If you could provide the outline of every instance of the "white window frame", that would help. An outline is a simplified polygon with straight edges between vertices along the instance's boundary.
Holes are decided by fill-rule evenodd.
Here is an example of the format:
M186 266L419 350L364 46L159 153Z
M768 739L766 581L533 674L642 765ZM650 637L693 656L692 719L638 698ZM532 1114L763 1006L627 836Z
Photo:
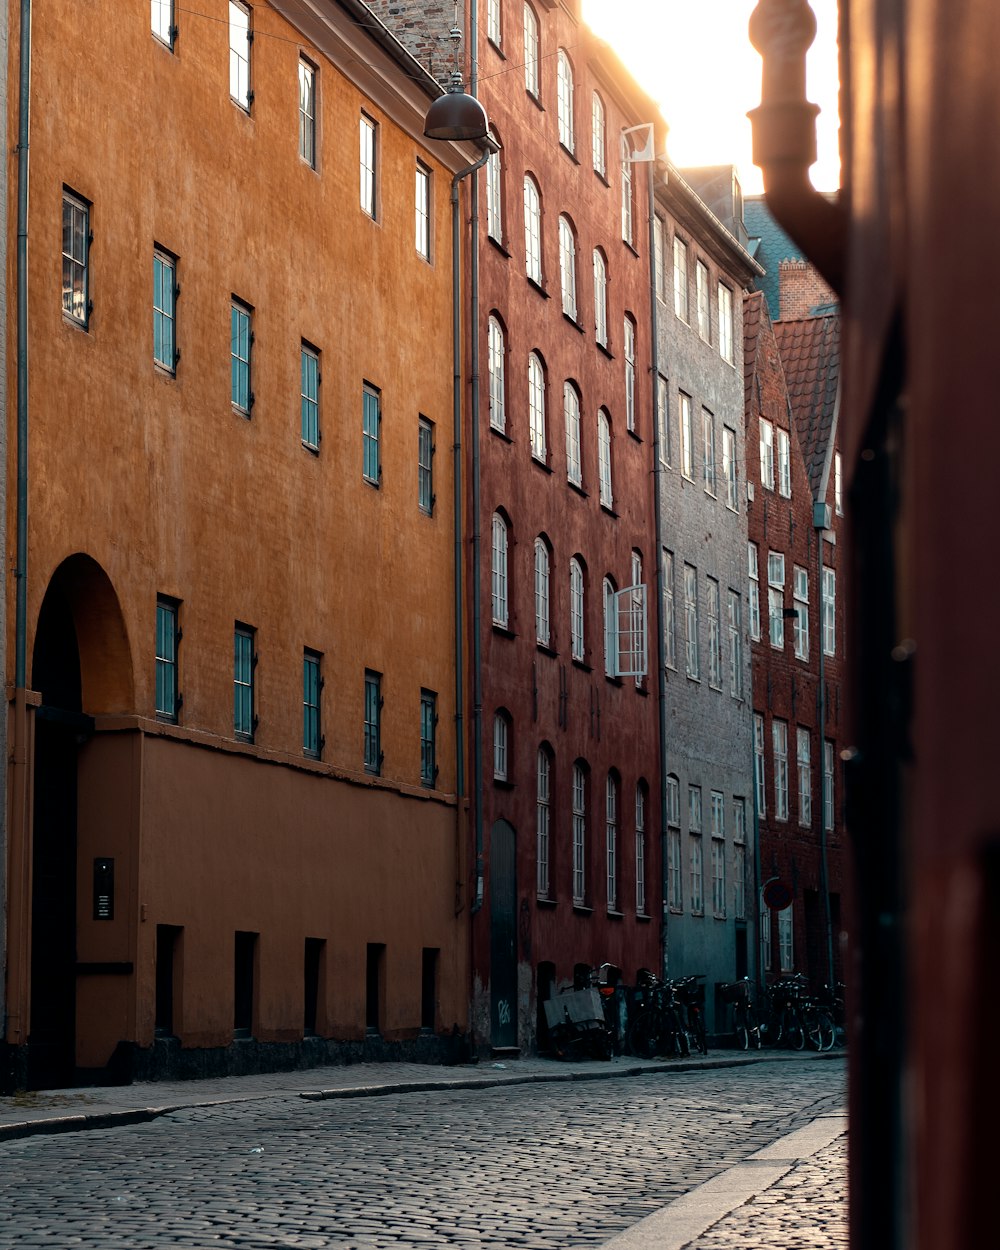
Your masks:
M646 587L643 583L642 556L634 548L631 555L631 583L625 606L628 612L628 620L623 623L621 595L618 606L619 618L619 657L620 673L627 669L632 669L637 688L641 688L647 669L646 642ZM623 636L626 642L622 646Z
M668 837L668 863L667 882L668 906L671 911L683 912L683 875L680 818L680 785L678 779L672 774L666 778L666 798Z
M691 408L691 398L683 392L679 392L678 398L681 451L681 472L684 477L693 481L693 468L694 464L693 449L693 438Z
M509 534L507 523L501 515L495 512L492 518L492 575L491 586L492 620L495 626L505 629L509 627L509 593L508 570Z
M509 782L509 753L510 727L508 718L505 712L498 710L494 716L493 751L493 775L495 781Z
M686 675L691 679L700 680L700 661L698 629L697 569L685 562L684 568L685 600Z
M772 740L775 806L774 817L776 821L787 821L789 812L788 803L788 723L775 717L772 721Z
M359 117L359 201L362 211L373 220L377 220L377 177L378 143L376 122L365 114Z
M748 583L749 619L748 623L751 640L760 640L761 634L760 600L759 587L759 563L758 548L756 543L748 542Z
M721 281L718 285L718 304L719 346L720 354L727 363L734 364L734 324L733 291Z
M586 774L579 763L573 765L572 778L572 899L574 906L584 906L586 899Z
M607 877L607 905L610 912L618 912L618 785L614 776L609 773L606 788L606 859Z
M626 427L629 432L636 432L636 330L635 323L630 315L626 315L624 319L624 352L625 374Z
M502 245L503 235L502 167L500 150L492 150L489 155L486 165L487 210L487 232L489 237ZM496 136L492 136L496 143Z
M703 847L701 835L692 833L689 836L689 872L690 894L690 907L692 914L699 915L704 914L704 884L703 861Z
M546 464L547 454L545 407L545 385L544 368L537 352L531 351L528 358L528 374L527 379L528 395L529 432L531 456Z
M498 48L502 47L501 0L487 0L486 13L486 20L487 38Z
M759 422L760 448L760 471L761 483L764 488L773 491L774 487L774 428L771 422L761 418Z
M605 577L603 581L604 660L606 676L613 678L618 675L618 640L616 598L617 590L610 578Z
M734 824L733 845L733 866L734 916L737 921L746 920L746 834L747 824L745 799L737 796L733 803Z
M606 178L606 112L603 100L598 92L594 91L592 97L592 163L594 171L602 178Z
M688 247L684 241L675 234L673 241L673 295L675 315L685 323L689 324L690 311L689 304Z
M621 138L622 150L621 170L622 182L622 235L623 241L632 246L634 242L633 183L632 163L628 140L623 134Z
M771 935L771 910L764 901L762 893L759 900L759 927L761 947L761 964L765 971L771 971L773 965Z
M539 188L532 175L526 175L524 181L525 268L527 277L538 285L542 286L541 233L541 201Z
M599 249L594 249L593 256L594 303L595 307L595 337L598 344L606 348L608 343L607 322L607 269L605 259Z
M798 822L800 826L810 828L812 821L812 779L811 756L811 737L808 728L797 726L796 733L798 784Z
M559 48L557 56L557 118L559 142L572 154L575 150L574 105L574 82L572 66L565 49Z
M822 575L821 607L823 626L823 651L825 656L833 657L836 653L836 574L835 569L827 566L822 566Z
M577 317L576 248L576 240L572 225L566 215L559 215L559 237L560 275L562 310L565 315L576 323Z
M717 578L707 577L708 597L707 609L709 630L709 685L714 689L721 689L722 683L721 603L720 587Z
M736 442L736 433L731 427L723 426L723 473L726 489L726 507L735 512L739 510L738 489L738 472Z
M714 415L708 410L702 407L703 431L703 478L705 492L714 498L716 494L716 456Z
M779 959L779 969L781 973L791 973L794 969L794 923L793 904L777 913L778 927Z
M505 361L506 347L504 330L497 318L491 315L488 324L489 417L491 427L501 433L506 433L505 394Z
M784 605L785 559L784 553L768 551L768 603L769 637L770 645L776 649L784 649Z
M240 107L249 113L253 98L251 83L251 49L253 37L251 7L235 0L229 0L229 47L230 97Z
M583 663L585 655L585 584L583 568L579 560L574 556L570 562L570 610L571 656L575 660Z
M525 2L523 14L523 34L525 89L534 99L538 101L540 90L539 57L539 25L537 16L531 5Z
M729 636L730 691L732 698L742 700L744 690L742 618L741 601L738 592L729 588L727 600L727 612Z
M712 791L710 795L710 803L712 874L712 889L713 917L724 920L726 914L725 830L725 799L722 792Z
M415 172L415 245L418 256L426 260L430 261L430 242L431 170L421 162L417 160Z
M832 832L835 824L835 746L833 741L825 739L823 744L824 756L824 791L823 798L824 820L824 827L827 832Z
M706 343L711 343L711 327L709 273L708 266L699 259L696 263L696 300L697 324L699 335Z
M753 717L754 771L755 794L758 814L765 817L767 811L766 796L764 725L763 714L754 712Z
M159 41L172 50L176 33L176 28L174 24L174 0L152 0L151 7L151 32Z
M316 98L317 71L315 65L301 56L298 63L299 105L298 109L299 131L299 156L310 168L315 169L317 162L317 121Z
M551 892L550 861L551 809L551 762L548 752L543 748L539 748L536 761L536 890L538 898L549 899Z
M540 535L535 541L535 571L534 582L536 643L548 648L551 638L550 605L550 571L551 563L548 545Z
M674 580L675 561L673 553L664 548L662 552L663 570L664 628L665 665L673 670L677 668L676 651L676 604Z
M796 613L793 630L794 654L796 658L807 661L809 657L809 608L808 569L793 564L793 604Z
M89 322L90 310L90 273L89 256L91 240L91 228L90 224L91 204L64 187L62 197L62 230L63 238L62 261L62 314L76 324L86 328ZM69 247L66 251L67 235Z
M663 218L658 214L654 214L653 225L654 251L654 285L656 298L662 302L666 300L665 249L666 226Z
M777 481L778 493L782 496L787 498L791 497L791 449L789 432L778 426L775 431L777 446Z
M671 452L670 425L668 413L668 380L658 373L656 383L657 428L659 440L659 457L660 463L669 466L671 462Z
M571 382L564 383L564 413L566 433L567 479L576 486L582 486L581 439L580 423L581 419L579 394Z
M612 433L610 419L603 407L598 413L598 456L599 478L599 501L601 506L609 510L613 508L612 455Z
M646 914L645 864L646 858L646 798L642 783L636 785L635 802L635 854L636 914L642 916Z

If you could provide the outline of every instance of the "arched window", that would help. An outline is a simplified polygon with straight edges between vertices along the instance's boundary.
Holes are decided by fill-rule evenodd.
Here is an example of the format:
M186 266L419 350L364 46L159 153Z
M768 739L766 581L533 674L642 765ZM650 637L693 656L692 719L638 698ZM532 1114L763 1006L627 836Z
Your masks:
M606 411L602 408L598 414L598 450L599 472L599 497L601 505L610 509L613 504L611 448L611 421Z
M494 718L493 751L494 761L494 781L509 782L511 771L511 758L510 754L512 742L511 719L506 709L497 709Z
M490 153L486 166L487 210L487 234L496 241L502 243L503 235L502 172L501 153L498 149ZM499 146L499 139L494 131L491 136Z
M584 576L583 567L578 557L573 557L570 562L570 607L571 653L573 659L583 661L585 652L584 645Z
M570 152L574 152L574 128L573 119L574 85L572 66L564 49L559 48L557 62L557 108L559 141Z
M606 577L603 583L604 639L605 672L608 677L618 676L618 631L616 593L616 587L610 578Z
M535 568L534 572L536 640L539 645L549 647L551 634L550 629L550 555L548 546L543 536L538 536L535 541Z
M524 180L524 207L525 257L526 273L529 278L541 286L542 280L541 245L541 203L539 190L533 178L528 174Z
M528 356L528 393L529 427L531 455L545 463L547 454L545 420L545 394L544 371L541 359L537 353L533 351Z
M582 482L580 426L580 401L578 392L571 382L567 381L564 385L564 411L566 430L567 476L569 481L579 486Z
M539 96L539 28L537 16L530 4L525 3L523 18L524 40L524 62L525 84L526 89L536 100Z
M497 318L491 314L488 325L489 413L491 426L501 432L505 432L505 340L503 328Z
M593 268L596 341L602 346L606 347L608 342L607 329L607 271L604 257L599 249L595 249L593 253Z
M576 241L572 225L566 216L561 215L559 219L559 243L561 292L563 313L575 321L577 317L576 274Z
M626 406L626 425L628 430L634 432L636 427L636 414L635 393L636 371L635 357L636 351L636 330L635 323L630 315L626 315L624 321L625 392Z
M572 774L572 842L573 854L572 877L572 896L574 905L584 905L586 898L586 774L584 765L579 761L574 764Z
M607 903L609 911L618 911L618 781L615 772L608 773L606 788L606 858L607 880Z
M602 178L606 176L606 119L605 108L602 98L595 90L592 97L592 160L594 171L599 174Z
M501 514L494 512L492 520L492 617L494 625L505 628L509 625L508 571L508 543L509 539L507 523Z
M543 743L538 750L536 764L536 872L537 894L539 898L547 899L551 897L551 792L552 762L550 749Z

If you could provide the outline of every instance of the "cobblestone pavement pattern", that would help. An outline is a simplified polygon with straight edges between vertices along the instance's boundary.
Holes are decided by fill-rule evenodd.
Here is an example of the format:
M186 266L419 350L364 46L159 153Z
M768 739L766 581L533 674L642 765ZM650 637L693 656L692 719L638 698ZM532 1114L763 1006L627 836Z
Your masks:
M371 1250L411 1247L593 1248L760 1148L845 1103L845 1065L804 1060L737 1069L645 1075L624 1080L523 1085L476 1090L442 1090L323 1102L264 1100L177 1111L145 1124L0 1142L0 1250L87 1247L103 1250L220 1247L247 1250L305 1247ZM796 1169L744 1210L754 1227L759 1210L785 1225L784 1200L813 1203L835 1233L843 1217L822 1176L843 1173L844 1161L834 1146L830 1159ZM698 1240L699 1250L760 1244L776 1247L835 1246L837 1241L808 1240L727 1238L723 1227L744 1215L736 1211L719 1225L724 1240Z

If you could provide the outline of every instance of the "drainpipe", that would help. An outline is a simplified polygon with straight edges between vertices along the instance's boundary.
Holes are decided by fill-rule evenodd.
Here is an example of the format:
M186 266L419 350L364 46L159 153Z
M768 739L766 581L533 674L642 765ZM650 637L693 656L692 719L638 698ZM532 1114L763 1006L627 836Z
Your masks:
M753 162L761 168L768 207L777 221L809 257L836 293L843 292L845 215L839 200L836 204L813 188L807 171L817 159L815 121L820 109L806 100L806 53L816 34L816 17L806 0L759 0L749 22L750 41L763 59L761 104L748 114L753 128Z
M820 603L818 667L817 717L820 730L821 762L820 845L820 881L823 900L828 978L827 982L832 992L835 986L832 923L829 889L827 836L825 815L827 798L827 783L825 765L825 743L826 703L823 629L825 601L823 586L823 530L830 528L830 508L826 501L838 426L842 383L838 377L838 387L821 479L813 504L813 522L817 543L817 569Z
M655 251L655 212L654 179L657 163L653 161L648 171L649 266L650 272L652 357L653 364L652 391L653 432L652 451L653 457L656 585L657 605L655 617L657 628L659 771L661 875L661 911L660 920L661 976L666 979L668 943L667 921L668 913L668 879L666 754L667 740L665 644L662 616L663 608L663 525L661 512L663 483L661 459L661 435L658 401L658 385L660 376L658 299Z
M31 0L21 0L20 27L18 176L17 267L17 490L15 664L15 689L22 690L26 684L26 610L28 479L28 373L27 274L29 142L31 28Z

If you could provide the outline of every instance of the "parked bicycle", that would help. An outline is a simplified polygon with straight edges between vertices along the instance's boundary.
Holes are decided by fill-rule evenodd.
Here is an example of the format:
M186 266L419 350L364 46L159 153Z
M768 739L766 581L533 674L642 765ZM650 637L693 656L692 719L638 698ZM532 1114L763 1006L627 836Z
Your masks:
M672 985L663 983L649 969L640 969L637 977L636 1004L626 1037L626 1047L631 1054L644 1058L652 1058L658 1055L685 1057L690 1053L689 1046L680 1016L679 1005Z
M576 977L572 986L567 985L543 1004L552 1050L558 1058L586 1057L604 1060L612 1058L617 1041L617 1030L608 1022L606 1006L614 996L620 977L620 968L607 962L598 968L590 968Z
M761 1031L755 1007L751 995L749 977L744 977L733 983L723 983L718 986L719 994L722 1001L733 1006L733 1030L737 1048L745 1052L750 1048L761 1049Z
M678 1002L681 1024L690 1051L697 1051L703 1055L707 1055L707 1042L704 1018L705 974L693 974L671 981L670 985Z
M829 1050L834 1045L835 1029L832 1016L827 1008L821 1004L810 994L806 977L801 972L792 976L780 979L767 988L770 1001L770 1016L762 1030L768 1042L776 1046L784 1045L796 1050L803 1050L807 1043L817 1051Z
M826 1008L832 1018L835 1032L835 1045L844 1047L847 1043L846 1014L846 985L838 980L832 990L826 983L822 986L817 997L820 1004Z

